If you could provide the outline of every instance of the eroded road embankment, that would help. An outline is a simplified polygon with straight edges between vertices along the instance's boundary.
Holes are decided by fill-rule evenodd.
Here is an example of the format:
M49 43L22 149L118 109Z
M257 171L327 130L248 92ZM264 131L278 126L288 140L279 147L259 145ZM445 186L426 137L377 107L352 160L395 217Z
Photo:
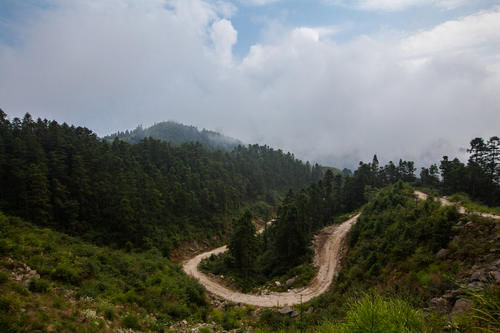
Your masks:
M213 250L200 254L184 263L183 270L189 275L197 279L210 292L218 296L235 303L242 303L262 307L270 307L300 304L320 295L328 290L332 282L334 277L340 269L341 251L343 243L352 225L357 221L359 214L338 225L334 225L324 228L319 234L315 236L314 245L315 252L314 265L318 268L318 272L308 286L302 288L280 293L273 293L262 295L240 293L225 287L216 282L198 270L198 265L202 260L211 256L212 254L217 255L227 251L227 246L223 246Z

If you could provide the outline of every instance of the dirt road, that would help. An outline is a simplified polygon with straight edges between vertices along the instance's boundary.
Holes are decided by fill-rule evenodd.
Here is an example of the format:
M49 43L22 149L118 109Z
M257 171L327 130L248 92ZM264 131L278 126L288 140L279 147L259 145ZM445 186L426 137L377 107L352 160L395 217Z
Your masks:
M343 241L346 237L352 225L357 221L359 214L339 225L334 225L324 228L319 234L315 236L314 245L315 251L314 264L318 269L318 273L308 286L287 292L279 293L276 292L264 295L246 294L231 290L219 284L198 270L198 265L202 260L211 256L212 254L217 255L227 251L227 247L225 246L203 253L185 262L183 266L184 271L198 280L210 292L227 300L237 303L243 303L263 307L270 307L300 304L301 301L306 302L318 296L327 291L331 284L334 277L339 271L340 253ZM460 214L467 214L465 208L454 203L444 198L439 198L441 205L456 205ZM426 200L428 195L419 191L415 191L415 194L419 200ZM484 213L479 213L479 215L489 218L500 219L500 216ZM263 229L257 232L261 233Z
M308 286L302 288L280 293L276 292L264 295L246 294L231 290L217 283L198 270L199 263L204 259L209 257L213 254L217 255L227 251L227 246L220 247L211 251L200 254L184 263L183 270L189 275L197 279L210 292L218 296L235 303L243 303L263 307L270 307L300 304L320 295L328 290L332 282L334 277L339 272L340 253L343 242L347 235L352 225L357 221L359 214L339 225L333 225L325 228L315 237L314 244L315 251L314 264L318 269L318 273L313 279Z
M464 215L468 213L464 207L457 204L448 200L446 197L443 197L439 198L441 205L446 206L452 205L456 206L457 209L459 213ZM476 214L482 217L496 219L500 219L500 216L495 215L487 213L474 212L474 214ZM426 200L428 196L428 195L420 191L414 191L415 194L419 200Z

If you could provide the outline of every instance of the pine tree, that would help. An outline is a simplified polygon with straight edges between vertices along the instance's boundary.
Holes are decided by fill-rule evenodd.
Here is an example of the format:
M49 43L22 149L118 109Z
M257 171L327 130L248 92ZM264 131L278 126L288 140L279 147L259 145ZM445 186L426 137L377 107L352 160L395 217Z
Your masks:
M256 231L255 227L252 223L252 214L247 210L242 217L236 222L236 226L234 232L228 245L230 255L234 260L235 267L245 279L248 279L250 273L254 270L254 266L256 257L257 241L255 235Z

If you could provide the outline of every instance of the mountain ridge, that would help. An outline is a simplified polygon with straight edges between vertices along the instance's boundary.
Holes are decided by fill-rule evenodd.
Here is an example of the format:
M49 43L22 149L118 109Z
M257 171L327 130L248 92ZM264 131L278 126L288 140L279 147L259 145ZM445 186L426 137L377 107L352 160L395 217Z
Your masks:
M145 138L150 137L171 143L176 146L189 142L199 142L207 148L214 150L230 151L239 145L243 145L242 141L222 134L218 132L206 129L199 130L197 126L187 125L170 120L157 123L144 129L141 124L131 131L127 130L123 132L119 131L115 133L105 136L104 139L108 141L112 141L116 138L126 142L134 144L139 142Z

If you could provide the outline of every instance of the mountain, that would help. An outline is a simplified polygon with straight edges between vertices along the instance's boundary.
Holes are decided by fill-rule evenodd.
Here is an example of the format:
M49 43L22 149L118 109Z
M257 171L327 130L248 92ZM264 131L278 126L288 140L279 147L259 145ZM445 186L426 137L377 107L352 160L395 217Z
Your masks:
M129 143L138 143L143 139L149 137L168 142L176 146L189 142L198 142L212 150L218 150L229 151L242 144L239 140L229 137L217 132L204 129L200 131L197 127L184 125L173 121L167 121L154 124L154 125L145 129L140 126L131 131L118 132L105 137L104 140L111 141L117 138Z

